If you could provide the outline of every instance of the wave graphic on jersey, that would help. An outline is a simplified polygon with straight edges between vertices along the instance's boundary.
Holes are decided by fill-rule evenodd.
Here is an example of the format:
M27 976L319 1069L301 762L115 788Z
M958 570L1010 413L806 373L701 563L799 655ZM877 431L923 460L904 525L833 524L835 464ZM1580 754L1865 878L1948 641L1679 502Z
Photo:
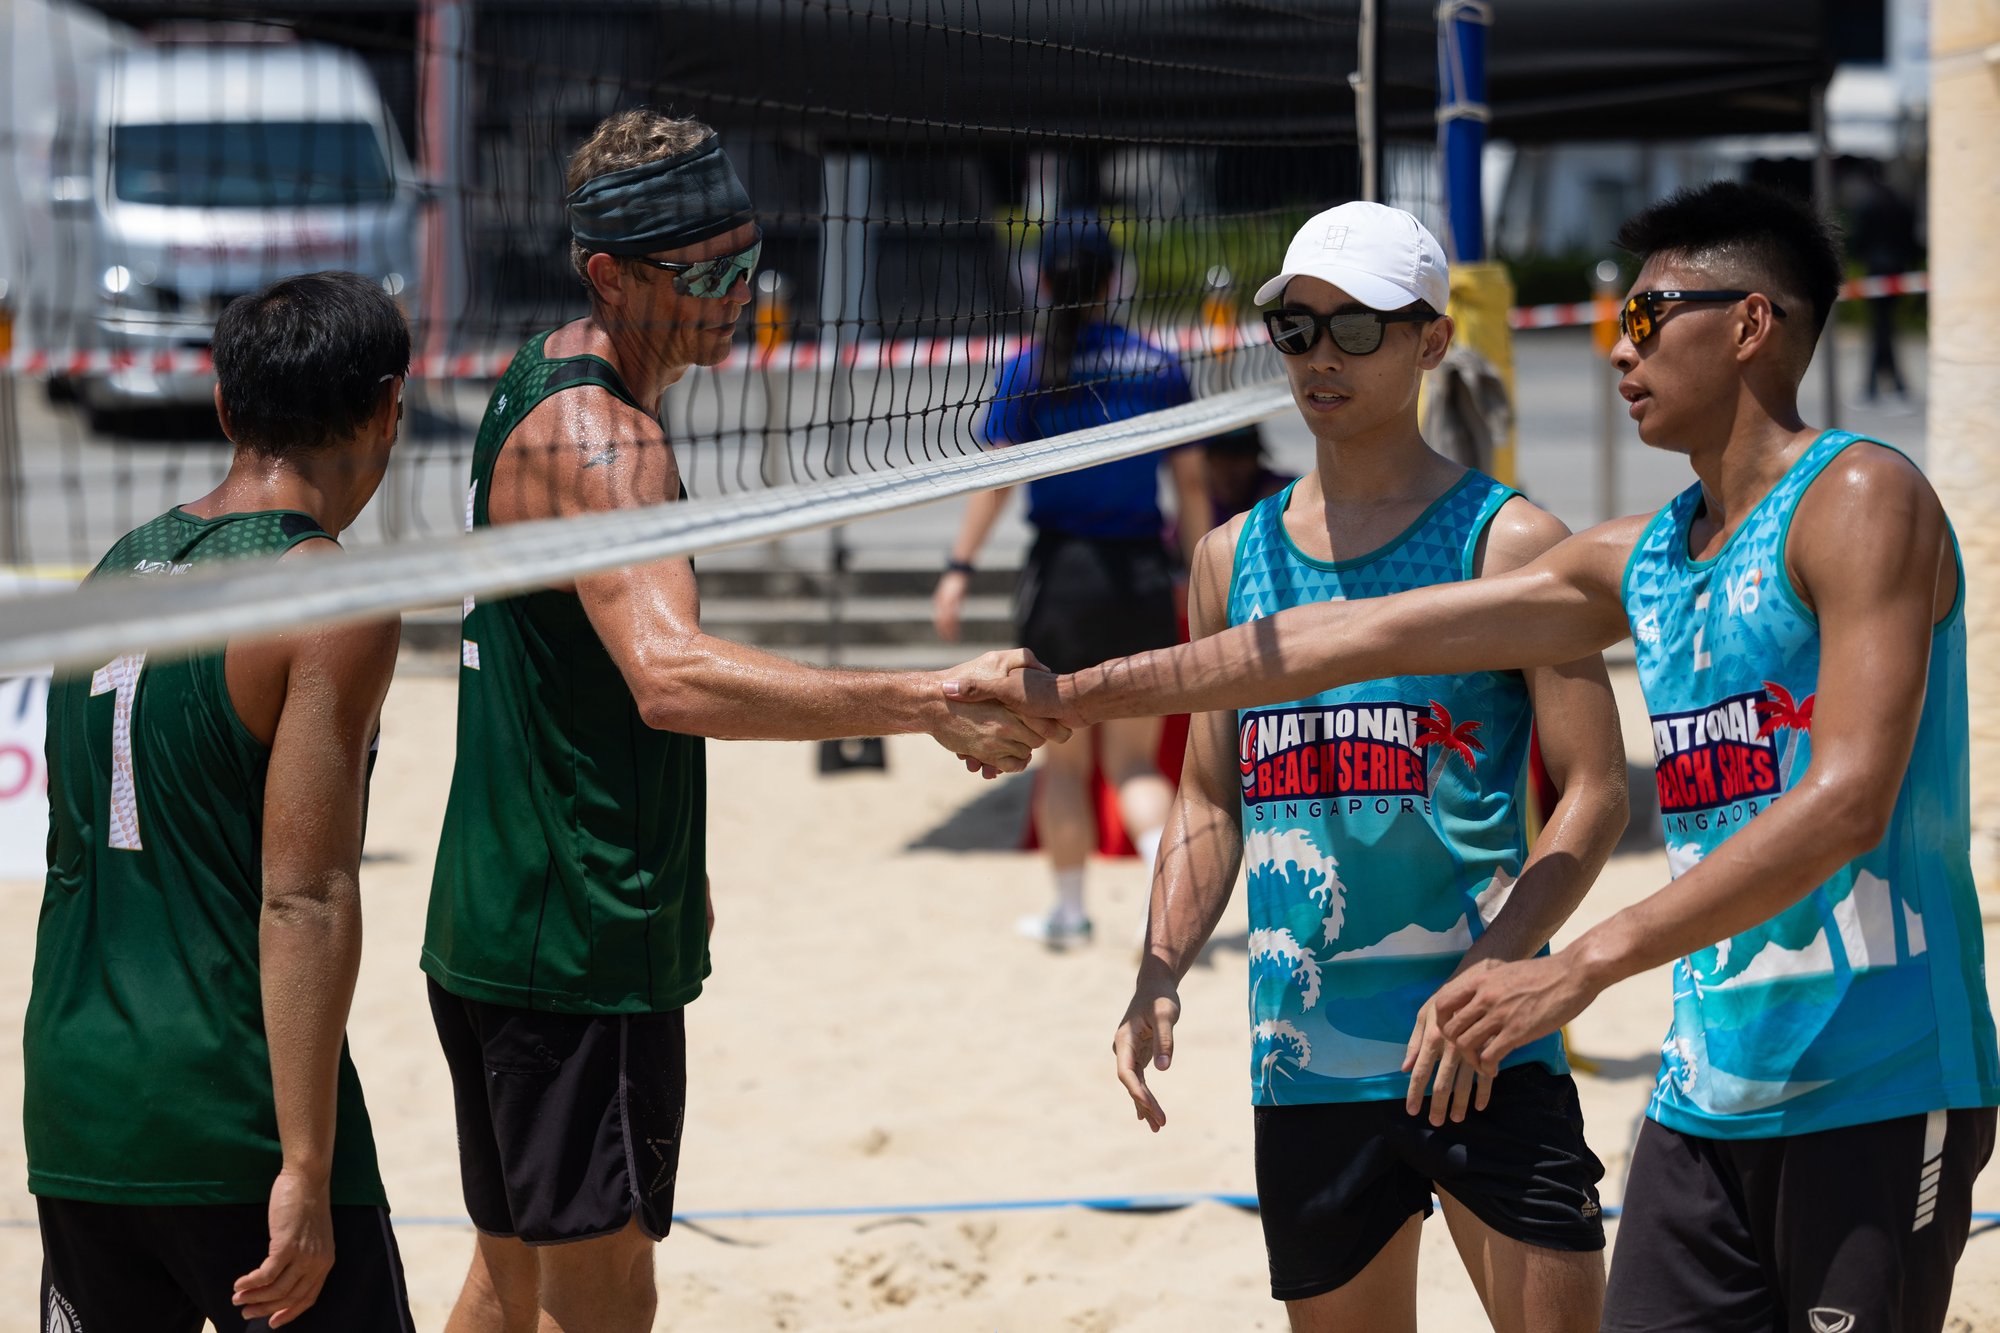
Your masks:
M1283 1020L1264 1020L1255 1024L1252 1031L1253 1051L1260 1086L1267 1096L1272 1094L1275 1074L1285 1073L1289 1076L1303 1070L1310 1064L1312 1048L1309 1038L1290 1022Z
M1325 912L1320 924L1320 937L1329 943L1338 937L1344 921L1346 888L1339 877L1337 860L1332 853L1321 848L1307 831L1299 829L1252 829L1245 836L1245 849L1250 875L1260 881L1255 887L1271 889L1295 900L1301 893Z
M1247 943L1253 987L1265 979L1276 978L1280 983L1295 982L1300 987L1301 1009L1309 1011L1317 1005L1322 977L1320 962L1285 928L1260 928L1250 932Z

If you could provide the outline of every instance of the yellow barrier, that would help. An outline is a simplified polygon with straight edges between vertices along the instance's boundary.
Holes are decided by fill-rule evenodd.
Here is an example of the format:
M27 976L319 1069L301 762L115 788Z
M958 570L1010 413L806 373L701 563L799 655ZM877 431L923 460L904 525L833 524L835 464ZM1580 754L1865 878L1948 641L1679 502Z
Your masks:
M1505 386L1510 406L1517 402L1511 328L1508 319L1516 291L1505 265L1495 262L1461 263L1451 265L1449 313L1455 322L1457 339L1491 361ZM1504 440L1495 445L1491 471L1495 479L1510 486L1516 483L1516 428L1511 420Z

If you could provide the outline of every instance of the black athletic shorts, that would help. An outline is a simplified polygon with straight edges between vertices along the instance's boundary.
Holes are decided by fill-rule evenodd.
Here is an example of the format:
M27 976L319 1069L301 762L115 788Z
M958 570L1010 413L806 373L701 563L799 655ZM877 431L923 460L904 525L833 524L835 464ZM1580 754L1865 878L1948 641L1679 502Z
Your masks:
M1035 540L1017 586L1016 619L1020 642L1054 672L1072 672L1120 657L1173 645L1180 639L1171 561L1159 539L1117 540L1077 537L1045 530Z
M1973 1180L1994 1149L1995 1110L1989 1108L1941 1111L1790 1137L1726 1140L1684 1134L1646 1120L1634 1151L1608 1284L1603 1330L1615 1333L1934 1333L1944 1325L1956 1263L1968 1240Z
M1412 1216L1429 1217L1434 1183L1503 1236L1541 1247L1569 1251L1601 1251L1605 1243L1597 1190L1604 1168L1585 1142L1574 1080L1537 1065L1521 1065L1500 1072L1485 1110L1469 1110L1463 1123L1429 1124L1429 1102L1413 1117L1399 1100L1256 1108L1256 1179L1274 1298L1299 1301L1331 1291L1356 1278Z
M270 1251L267 1204L177 1205L105 1204L42 1196L36 1199L44 1251L40 1305L31 1326L47 1333L197 1333L209 1323L222 1330L268 1331L265 1319L247 1323L231 1300L236 1280L261 1266ZM409 1333L413 1331L402 1266L386 1208L336 1205L332 1210L335 1258L316 1303L284 1328L306 1333Z
M452 1076L464 1201L471 1220L480 1231L536 1244L581 1240L619 1232L633 1217L655 1241L670 1230L687 1089L683 1011L606 1016L553 1013L484 1003L449 994L432 979L428 989L435 1023Z

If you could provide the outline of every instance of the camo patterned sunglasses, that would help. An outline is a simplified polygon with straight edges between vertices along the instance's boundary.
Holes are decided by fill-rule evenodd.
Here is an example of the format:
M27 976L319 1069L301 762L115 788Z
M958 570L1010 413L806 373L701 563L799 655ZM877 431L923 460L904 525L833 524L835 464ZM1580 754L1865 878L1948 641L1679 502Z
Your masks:
M754 272L761 253L761 227L751 245L739 252L696 262L674 262L634 256L637 263L675 274L674 289L683 295L704 299L716 299L726 296L740 279L746 279Z

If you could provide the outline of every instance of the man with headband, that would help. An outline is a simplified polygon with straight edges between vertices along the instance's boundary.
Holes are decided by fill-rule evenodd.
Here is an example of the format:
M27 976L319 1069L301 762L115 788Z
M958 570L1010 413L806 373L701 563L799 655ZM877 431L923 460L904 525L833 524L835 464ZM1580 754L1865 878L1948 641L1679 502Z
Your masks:
M423 962L440 1039L453 1075L465 1204L481 1235L449 1333L529 1333L541 1326L606 1333L651 1329L656 1301L650 1247L670 1226L685 1093L684 1010L709 972L703 737L804 740L922 731L987 771L1020 769L1045 735L996 706L945 702L940 682L961 673L997 680L1025 655L993 653L952 673L872 673L813 669L702 633L692 562L678 559L582 577L572 585L466 605L456 763L435 873ZM674 453L653 410L668 384L726 356L760 246L750 201L710 128L637 109L609 117L572 156L568 173L571 264L589 292L589 315L529 340L496 387L476 441L466 519L473 528L675 501L683 491Z

